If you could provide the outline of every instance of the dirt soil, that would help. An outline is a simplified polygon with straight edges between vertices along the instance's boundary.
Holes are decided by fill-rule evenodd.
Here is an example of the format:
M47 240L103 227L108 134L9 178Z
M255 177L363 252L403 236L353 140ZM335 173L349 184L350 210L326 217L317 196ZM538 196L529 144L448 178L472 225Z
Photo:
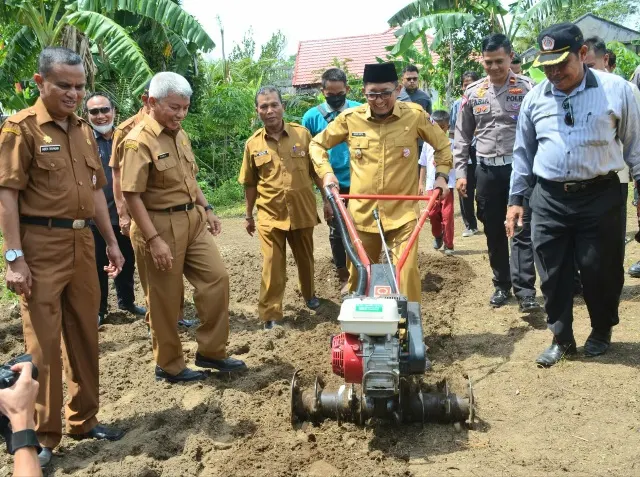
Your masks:
M177 385L155 382L150 340L142 320L118 311L112 295L111 312L100 329L101 421L128 430L120 442L76 441L64 437L46 476L146 477L205 476L544 476L640 476L640 281L627 277L620 306L620 324L614 331L614 345L606 356L594 359L579 357L548 369L537 369L533 360L552 340L543 315L522 316L514 299L497 311L487 305L492 288L484 235L461 239L462 223L457 219L456 255L448 258L432 249L430 232L426 226L420 241L420 268L423 288L422 309L425 338L435 370L424 378L428 384L447 377L459 393L466 373L473 379L477 402L478 423L471 430L456 431L452 425L410 425L398 427L386 422L373 422L365 427L329 422L292 430L289 420L289 384L295 369L302 368L302 381L309 386L317 374L323 376L329 386L342 383L331 371L329 337L339 329L335 321L340 307L325 225L316 228L316 292L323 302L318 312L307 311L298 292L294 261L289 257L284 326L264 332L256 312L261 266L258 239L247 236L238 218L223 221L224 232L217 241L231 277L231 318L230 353L246 361L251 370L238 377L213 376L201 384ZM6 304L0 314L0 362L23 352L19 309ZM575 299L576 340L582 344L590 331L587 309L582 299ZM188 362L192 365L196 349L193 330L180 332ZM640 259L640 244L629 244L624 268ZM10 459L0 451L0 477L11 475ZM195 314L189 287L187 316ZM144 299L137 289L138 303Z

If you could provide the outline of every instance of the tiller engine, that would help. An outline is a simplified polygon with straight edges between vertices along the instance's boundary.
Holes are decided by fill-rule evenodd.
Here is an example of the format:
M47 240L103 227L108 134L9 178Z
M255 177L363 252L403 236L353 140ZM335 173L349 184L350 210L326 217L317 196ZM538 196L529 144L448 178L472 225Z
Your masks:
M358 282L356 291L344 299L338 319L342 333L331 337L331 360L333 372L344 378L345 383L336 390L325 389L324 381L318 376L313 389L301 390L299 384L299 369L294 375L291 385L291 421L293 426L302 421L318 421L329 418L363 424L371 417L391 419L398 423L417 422L463 423L474 421L474 400L470 380L468 386L468 397L463 398L449 392L446 382L436 392L423 392L420 378L430 367L423 338L420 304L408 301L399 291L400 272L412 247L417 245L417 238L441 190L436 189L430 199L420 196L340 195L335 186L325 188L349 258L358 269ZM387 263L371 264L342 199L403 200L429 200L426 210L422 213L403 253L393 267L377 210L373 212L382 238ZM357 393L356 384L361 388L361 395Z

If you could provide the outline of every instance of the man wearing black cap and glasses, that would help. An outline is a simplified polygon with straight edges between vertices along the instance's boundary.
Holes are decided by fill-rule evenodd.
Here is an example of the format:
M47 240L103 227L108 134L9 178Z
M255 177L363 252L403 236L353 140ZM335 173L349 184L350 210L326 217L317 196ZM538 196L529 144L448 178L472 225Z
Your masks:
M535 361L541 366L553 366L564 356L577 353L572 326L574 255L581 274L585 300L591 319L592 331L583 347L586 356L596 356L605 353L610 345L612 327L619 322L618 307L624 279L621 211L623 200L616 171L621 170L626 162L636 180L640 178L640 112L629 84L617 76L588 69L585 64L587 49L580 29L570 22L551 26L538 36L540 51L533 67L542 66L547 78L525 97L518 122L506 233L512 237L516 226L522 219L522 201L529 196L532 213L532 236L548 318L548 325L554 336L552 343Z
M436 177L435 187L442 189L444 196L448 193L447 181L452 162L449 140L443 131L428 120L427 114L422 107L413 103L396 101L401 88L398 82L398 77L393 63L366 64L363 77L364 91L368 104L349 109L342 113L322 132L313 138L308 149L316 171L325 186L331 183L338 185L338 181L329 162L328 150L345 141L350 149L351 181L350 194L418 195L418 177L416 173L416 165L419 154L416 139L421 138L435 149ZM396 258L400 257L416 224L417 218L415 202L406 201L383 201L350 199L348 207L363 245L374 264L380 256L382 244L373 215L374 209L378 209L386 240ZM417 247L412 248L400 278L400 290L411 301L420 301L421 286L417 263ZM349 264L350 272L349 287L352 292L356 287L357 273L353 264Z

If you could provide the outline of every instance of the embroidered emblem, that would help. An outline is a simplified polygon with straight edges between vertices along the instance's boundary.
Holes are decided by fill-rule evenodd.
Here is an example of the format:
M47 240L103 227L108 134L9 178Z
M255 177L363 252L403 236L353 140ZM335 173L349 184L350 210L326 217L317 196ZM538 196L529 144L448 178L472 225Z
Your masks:
M517 80L516 79L515 77L511 77L509 80L509 84L511 85L515 85Z
M362 153L361 149L356 149L355 152L355 156L357 159L361 159L362 157Z
M51 144L52 142L52 138L50 136L46 135L43 137L43 141L47 144Z
M484 114L488 112L489 110L489 106L487 105L477 105L479 106L474 106L473 111L473 113L477 115L480 114Z
M509 94L521 94L525 91L521 88L511 88L508 90Z
M542 40L541 43L542 49L546 51L553 50L555 42L555 40L549 36L545 36Z
M90 145L91 145L91 140L87 138L86 141L87 144Z
M487 90L483 88L481 88L477 90L476 95L479 98L483 98L485 95Z
M93 174L92 179L92 183L95 188L97 182L97 178L95 174Z
M125 145L125 150L127 149L131 149L137 151L138 149L138 145L136 142L130 141L132 142L126 142Z
M408 148L404 148L403 151L403 157L406 158L410 155L410 149Z
M11 133L17 135L21 135L21 131L19 128L15 127L15 128L10 126L6 126L2 129L2 133L3 132Z

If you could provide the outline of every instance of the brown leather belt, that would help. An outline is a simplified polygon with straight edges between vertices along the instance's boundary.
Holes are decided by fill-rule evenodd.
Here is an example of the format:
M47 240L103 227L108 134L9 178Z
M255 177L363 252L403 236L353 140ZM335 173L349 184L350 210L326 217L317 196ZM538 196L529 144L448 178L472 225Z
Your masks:
M601 188L609 185L609 182L617 178L617 174L615 172L611 172L606 175L599 176L595 178L583 181L563 182L550 181L539 177L537 179L540 183L547 187L562 191L569 194L582 192L595 189Z
M90 222L89 220L79 219L64 219L40 217L26 216L20 216L20 222L25 224L45 226L47 227L73 229L78 230L89 226Z

